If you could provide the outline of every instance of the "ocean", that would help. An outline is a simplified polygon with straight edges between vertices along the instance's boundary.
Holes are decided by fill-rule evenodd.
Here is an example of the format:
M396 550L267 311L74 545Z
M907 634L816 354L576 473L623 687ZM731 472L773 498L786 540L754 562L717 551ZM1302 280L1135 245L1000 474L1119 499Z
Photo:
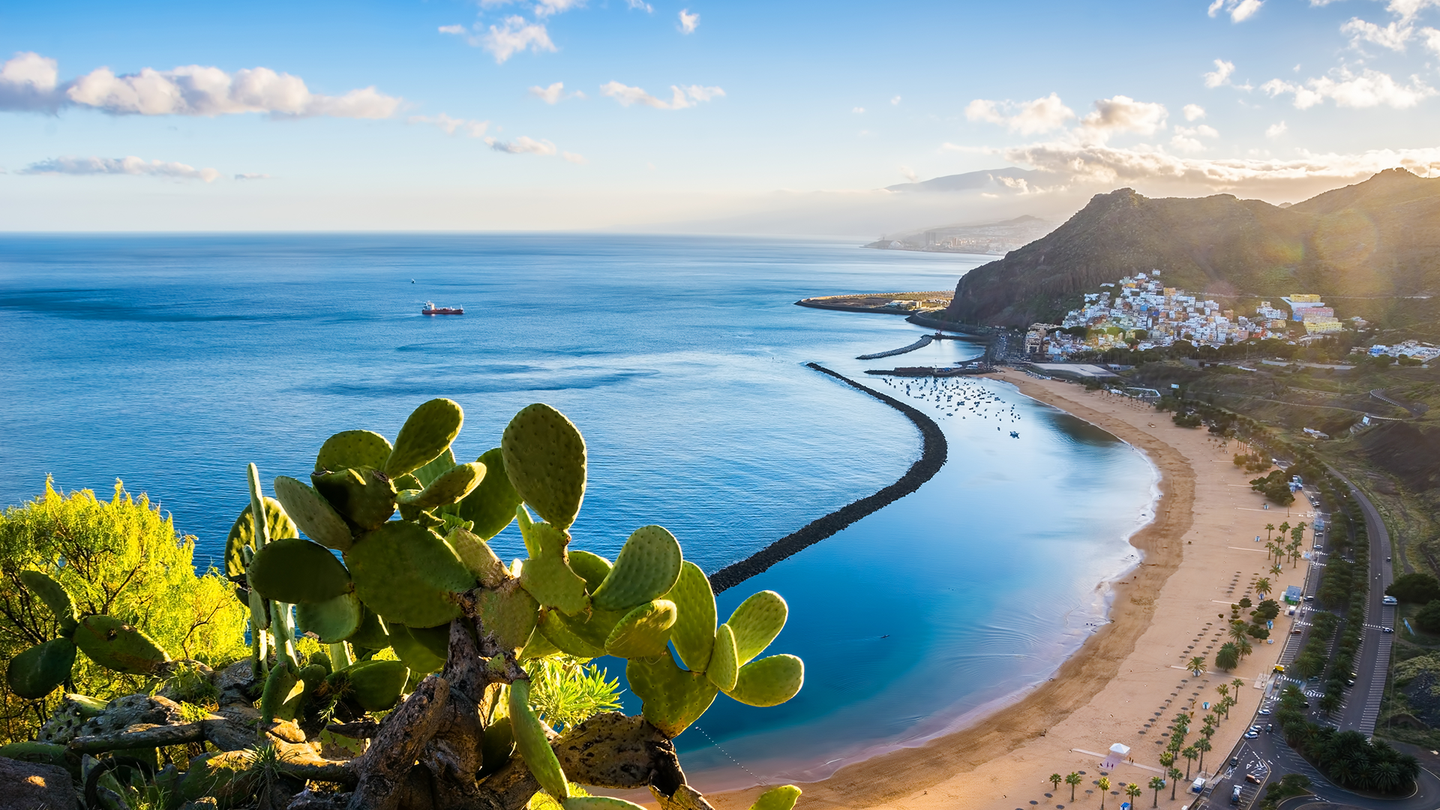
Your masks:
M793 306L802 297L865 291L944 290L988 257L873 250L827 241L601 235L308 234L304 235L0 235L0 505L15 505L42 492L47 474L64 490L90 488L107 498L117 478L163 505L180 531L197 537L197 564L217 559L230 523L246 503L245 464L255 462L263 480L308 472L320 442L339 429L367 428L393 437L413 407L437 395L456 399L467 413L456 456L473 458L495 445L508 418L529 402L547 401L577 423L589 444L590 482L574 533L576 546L612 557L633 528L657 522L677 534L688 558L712 573L833 510L895 481L919 455L919 435L898 411L803 366L814 361L927 409L948 435L950 462L923 488L721 596L722 617L754 590L774 589L791 605L791 622L769 651L798 654L806 661L806 688L785 706L755 710L722 697L677 743L690 778L703 790L823 777L848 762L940 735L1046 678L1104 617L1108 582L1138 561L1125 538L1150 518L1158 475L1141 454L1097 429L990 380L908 385L865 375L864 369L952 363L981 353L975 342L946 340L903 356L862 362L856 356L908 345L925 331L894 316L831 312ZM502 558L524 555L513 526L495 541ZM460 317L422 317L426 302L466 308Z

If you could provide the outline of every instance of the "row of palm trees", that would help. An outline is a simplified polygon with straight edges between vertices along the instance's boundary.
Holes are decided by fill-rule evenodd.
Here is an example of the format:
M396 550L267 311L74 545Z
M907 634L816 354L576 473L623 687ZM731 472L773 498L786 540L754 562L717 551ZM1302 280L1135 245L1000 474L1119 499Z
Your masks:
M1075 802L1075 788L1082 783L1083 779L1078 772L1073 772L1063 777L1057 773L1050 774L1049 780L1057 791L1062 780L1071 787L1071 802ZM1149 780L1148 787L1154 791L1154 797L1152 801L1152 807L1158 807L1158 793L1165 785L1165 780L1159 776L1154 776ZM1142 794L1143 790L1137 783L1132 782L1124 785L1123 792L1131 799L1132 807L1136 798ZM1096 783L1101 792L1101 810L1104 808L1105 795L1110 792L1112 785L1111 780L1103 775ZM1172 799L1174 798L1172 789Z
M1298 563L1304 539L1304 532L1308 525L1302 521L1292 528L1288 522L1282 522L1278 528L1279 537L1272 541L1271 532L1277 531L1277 527L1272 524L1266 524L1267 535L1266 542L1268 552L1267 561L1273 554L1276 564L1271 570L1278 575L1281 561L1288 556L1294 569ZM1279 542L1288 535L1289 539L1288 543Z

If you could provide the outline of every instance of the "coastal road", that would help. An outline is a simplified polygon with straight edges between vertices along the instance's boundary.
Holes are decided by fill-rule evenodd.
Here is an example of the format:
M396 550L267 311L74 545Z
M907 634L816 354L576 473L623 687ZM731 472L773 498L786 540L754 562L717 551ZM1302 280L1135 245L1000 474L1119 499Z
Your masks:
M1377 509L1350 481L1332 469L1332 473L1346 483L1361 509L1370 541L1368 580L1369 587L1364 628L1361 635L1362 643L1356 657L1355 684L1350 690L1339 718L1339 729L1359 731L1368 737L1373 735L1387 678L1393 642L1393 634L1384 632L1382 628L1394 629L1396 608L1383 604L1384 591L1393 581L1392 551L1388 532Z

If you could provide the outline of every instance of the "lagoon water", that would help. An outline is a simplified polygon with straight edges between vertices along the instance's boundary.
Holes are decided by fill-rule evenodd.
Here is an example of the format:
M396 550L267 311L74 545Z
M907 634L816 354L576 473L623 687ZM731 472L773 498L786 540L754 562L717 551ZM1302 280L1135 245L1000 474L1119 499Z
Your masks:
M919 436L897 411L802 366L812 360L915 403L940 422L950 440L949 463L922 489L721 596L722 619L745 595L768 587L786 596L791 620L770 651L800 654L808 667L805 689L781 708L753 709L723 698L677 742L690 778L704 791L782 779L819 779L849 761L936 736L1048 677L1104 616L1107 582L1137 561L1125 538L1148 519L1157 475L1142 455L1100 431L991 381L952 382L948 408L929 386L864 377L864 368L947 363L980 353L976 344L947 340L902 357L866 362L854 356L900 347L924 332L897 317L829 312L792 306L799 297L861 291L946 289L986 257L864 250L832 242L685 237L428 235L0 236L0 505L15 505L40 492L48 473L62 489L92 488L106 498L116 479L162 503L180 531L197 536L197 562L214 559L246 498L244 465L253 460L265 479L308 472L318 445L332 432L361 426L393 437L411 409L432 396L453 397L467 412L456 455L473 458L494 445L512 413L534 400L554 404L581 427L590 449L590 486L574 532L576 545L612 557L630 530L650 522L666 525L703 570L713 571L896 479L919 454ZM467 310L463 317L423 317L426 300ZM512 526L496 542L503 557L522 553Z

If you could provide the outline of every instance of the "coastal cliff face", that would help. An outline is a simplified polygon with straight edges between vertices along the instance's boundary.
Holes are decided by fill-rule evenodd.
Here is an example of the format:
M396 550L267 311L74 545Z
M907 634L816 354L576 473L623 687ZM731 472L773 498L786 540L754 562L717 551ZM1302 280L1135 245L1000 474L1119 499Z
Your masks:
M1356 315L1393 327L1423 324L1440 319L1440 298L1416 298L1440 294L1440 179L1425 179L1399 169L1384 171L1363 183L1331 191L1287 208L1223 194L1199 199L1149 199L1127 188L1099 195L1056 231L971 272L959 281L948 319L989 325L1024 326L1037 321L1054 322L1080 303L1082 294L1136 272L1160 271L1164 284L1219 298L1274 298L1294 292L1314 292L1333 300L1341 318Z

